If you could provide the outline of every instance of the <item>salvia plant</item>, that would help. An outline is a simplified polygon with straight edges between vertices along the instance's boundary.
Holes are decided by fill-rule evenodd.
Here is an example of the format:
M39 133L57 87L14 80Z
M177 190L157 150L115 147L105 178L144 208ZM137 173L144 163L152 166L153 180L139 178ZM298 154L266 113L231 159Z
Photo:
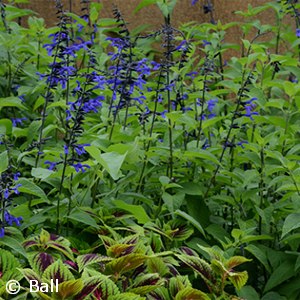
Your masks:
M142 0L133 12L140 15L153 4L162 12L162 24L151 32L145 27L132 28L119 8L113 5L111 18L102 18L103 3L85 0L80 1L81 12L77 16L72 10L72 0L65 8L61 0L48 2L57 14L57 26L49 27L29 9L18 7L24 0L0 1L0 201L0 299L30 299L177 300L200 299L299 300L300 240L299 110L300 104L299 66L300 50L300 4L296 1L269 1L243 11L235 10L241 21L223 24L217 17L218 5L216 1L187 1L191 7L199 12L199 19L176 27L173 15L177 0ZM239 26L241 44L228 43L228 29ZM11 279L20 282L20 292L12 296L6 288ZM42 288L58 279L58 292ZM30 292L30 283L33 279L40 288L38 292ZM263 18L264 13L274 17L272 22Z

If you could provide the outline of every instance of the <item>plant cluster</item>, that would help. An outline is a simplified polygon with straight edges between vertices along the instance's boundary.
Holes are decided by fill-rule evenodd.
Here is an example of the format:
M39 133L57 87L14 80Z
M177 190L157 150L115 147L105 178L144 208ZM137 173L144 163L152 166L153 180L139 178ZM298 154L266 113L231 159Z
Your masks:
M53 3L57 11L58 25L47 29L43 20L33 16L33 12L13 5L24 1L16 0L5 4L0 0L0 152L0 296L4 299L71 299L138 300L239 299L256 300L299 299L300 246L299 199L300 194L299 143L300 71L300 25L298 1L272 1L235 13L243 16L243 21L223 24L215 19L213 1L192 1L191 5L210 17L208 23L189 22L176 29L172 24L172 14L177 0L144 0L136 7L136 13L149 5L157 4L164 18L164 24L154 32L147 32L142 28L130 29L119 9L115 6L112 19L101 19L102 4L81 0L81 16L66 11L60 0ZM33 279L41 285L53 279L59 279L59 293L41 292L30 294L28 282ZM241 46L226 42L227 29L238 25L241 30ZM19 296L9 296L4 287L10 279L20 280L22 286ZM262 24L257 17L266 11L275 16L276 24ZM17 21L22 16L28 16L28 27L22 27Z

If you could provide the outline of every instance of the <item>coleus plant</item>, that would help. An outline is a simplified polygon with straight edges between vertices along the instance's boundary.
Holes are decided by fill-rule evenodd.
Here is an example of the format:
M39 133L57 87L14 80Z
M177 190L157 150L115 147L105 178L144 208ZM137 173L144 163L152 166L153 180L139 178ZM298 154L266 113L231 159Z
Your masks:
M199 257L196 252L186 247L172 251L156 251L160 248L150 243L148 231L123 237L115 230L108 227L110 234L100 235L102 254L98 253L83 254L71 249L69 241L61 237L50 234L43 229L40 235L27 240L23 243L28 252L28 260L31 268L18 268L27 281L34 280L40 285L41 289L36 295L43 299L74 299L78 300L91 299L111 300L124 299L132 300L137 299L159 299L166 300L211 299L211 297L226 297L222 299L230 299L228 294L225 290L225 286L232 283L238 290L246 283L248 276L246 271L236 272L233 268L249 259L242 257L233 257L225 259L222 252L215 250L211 252L213 256L210 263ZM195 288L187 275L181 275L179 269L182 263L196 272L206 284L208 288L205 292ZM41 288L44 283L51 284L51 280L58 281L58 292ZM29 289L24 285L23 289L28 293Z

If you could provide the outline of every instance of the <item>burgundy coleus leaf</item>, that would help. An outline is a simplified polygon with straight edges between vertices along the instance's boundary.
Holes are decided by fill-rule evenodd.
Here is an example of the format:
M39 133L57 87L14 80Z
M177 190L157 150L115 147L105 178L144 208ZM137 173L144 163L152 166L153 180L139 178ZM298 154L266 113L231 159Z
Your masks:
M89 270L86 274L84 270L82 277L86 277L89 273L90 277L84 279L84 287L80 293L75 297L75 300L85 300L88 295L93 294L93 297L100 300L107 300L109 297L120 293L118 288L116 285L109 277L97 272L93 271L92 273L96 274L98 275L91 276L90 272Z
M199 257L176 254L175 254L177 258L183 262L186 265L190 267L198 273L206 283L206 284L213 287L216 281L214 272L209 264L204 260Z
M48 248L56 249L57 250L63 254L68 258L71 260L73 260L73 253L70 247L61 243L60 244L58 240L56 241L49 241L47 244Z
M108 262L109 262L113 259L112 258L105 256L104 256L97 254L84 254L86 255L81 255L77 257L76 261L78 265L79 272L80 272L85 268L93 264L102 264Z
M38 274L34 271L31 269L28 268L24 269L19 269L20 271L29 283L30 282L34 280L40 283L42 282L42 281Z
M143 286L156 285L156 284L160 279L160 275L157 273L152 273L148 274L140 274L140 276L137 276L134 280L133 288Z
M59 237L58 235L51 233L50 234L50 240L53 241L57 240Z
M118 257L123 256L125 255L133 252L135 247L135 244L132 245L128 244L115 244L117 245L113 245L109 247L108 246L107 252L108 256L113 257Z
M49 266L54 262L54 258L49 254L45 252L36 252L32 253L29 253L28 256L29 261L33 269L39 273L40 274L42 274L47 268Z
M60 260L57 260L57 261L48 266L46 270L44 271L42 279L46 282L49 282L52 278L55 282L55 280L58 280L59 283L70 280L74 280L74 277L67 266L63 264L64 263Z
M197 257L198 255L195 251L190 248L189 248L185 246L181 247L180 246L180 251L185 254L191 256L195 256Z
M73 270L78 271L79 269L77 263L74 262L69 260L65 260L67 261L64 261L64 265L65 264L71 267Z
M32 240L28 240L24 242L23 243L23 247L27 249L28 248L29 248L33 246L39 245L38 241L31 239Z
M75 298L75 300L83 300L87 298L85 297L87 297L92 293L93 293L99 284L85 284L84 288L82 290Z

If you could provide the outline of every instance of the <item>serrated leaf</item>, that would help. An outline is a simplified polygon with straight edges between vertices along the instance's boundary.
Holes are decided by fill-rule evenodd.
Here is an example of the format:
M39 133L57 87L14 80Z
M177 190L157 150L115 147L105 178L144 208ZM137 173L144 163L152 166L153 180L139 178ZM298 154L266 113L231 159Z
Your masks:
M159 289L159 285L144 285L146 286L141 286L133 288L131 288L127 291L130 292L131 292L138 295L146 295L151 292L157 289L158 287Z
M15 258L13 254L3 249L0 249L0 266L1 280L6 281L6 282L12 279L16 280L20 280L22 277L21 273L16 269L20 267L20 265L19 261Z
M188 276L177 275L177 276L170 278L169 285L169 290L172 298L176 298L175 297L179 291L185 289L183 288L192 287L192 285L190 281L189 280Z
M125 292L127 293L118 294L120 295L109 296L107 300L146 300L146 298L144 297L142 297L133 293Z
M106 256L98 255L100 254L96 254L90 253L92 254L87 254L81 255L76 258L76 261L78 265L79 271L80 273L85 268L88 266L99 263L108 262L112 260L112 259Z
M191 300L195 299L200 300L210 300L211 298L204 293L198 290L191 287L186 287L178 292L175 298L175 300Z
M135 245L136 244L116 244L114 245L113 245L107 249L107 255L111 257L118 257L127 254L132 253L134 249Z
M237 266L246 262L252 261L250 260L252 259L248 259L242 256L234 256L230 258L226 261L225 265L227 269L232 269Z
M77 300L85 300L87 295L88 295L94 291L99 295L102 295L103 299L108 299L109 296L117 295L120 294L119 288L117 286L109 277L98 272L93 270L87 269L85 269L82 275L82 278L84 282L84 287L81 293L74 298Z
M191 256L176 254L176 257L184 263L189 266L199 274L202 278L209 286L213 286L215 283L214 273L211 267L207 262L200 258L199 257Z
M52 264L47 268L43 274L42 278L44 283L45 282L48 283L51 279L55 281L56 280L58 280L58 283L61 283L65 281L74 280L74 277L66 265L63 264L61 260L58 260Z
M121 274L125 273L142 265L145 261L147 257L147 256L141 254L135 253L131 253L127 255L117 258L107 264L105 269L106 273L110 274L114 274L118 273Z
M34 252L32 253L28 253L28 259L33 270L37 272L38 274L42 275L43 273L46 269L48 267L53 263L54 263L54 258L49 254L45 252Z
M248 279L248 275L247 271L242 271L244 272L229 272L229 279L235 287L236 289L240 290L246 283Z
M82 280L80 279L75 279L77 280L73 280L65 281L63 282L58 285L58 293L54 296L58 299L67 299L76 295L80 293L84 286L84 284Z
M38 281L40 283L42 282L41 279L37 273L31 269L27 268L23 269L17 269L21 272L28 282L30 282L32 280Z
M169 273L169 269L168 268L164 262L162 258L158 257L152 257L148 259L147 259L146 263L147 267L147 271L150 273L156 273L160 275L162 277Z

